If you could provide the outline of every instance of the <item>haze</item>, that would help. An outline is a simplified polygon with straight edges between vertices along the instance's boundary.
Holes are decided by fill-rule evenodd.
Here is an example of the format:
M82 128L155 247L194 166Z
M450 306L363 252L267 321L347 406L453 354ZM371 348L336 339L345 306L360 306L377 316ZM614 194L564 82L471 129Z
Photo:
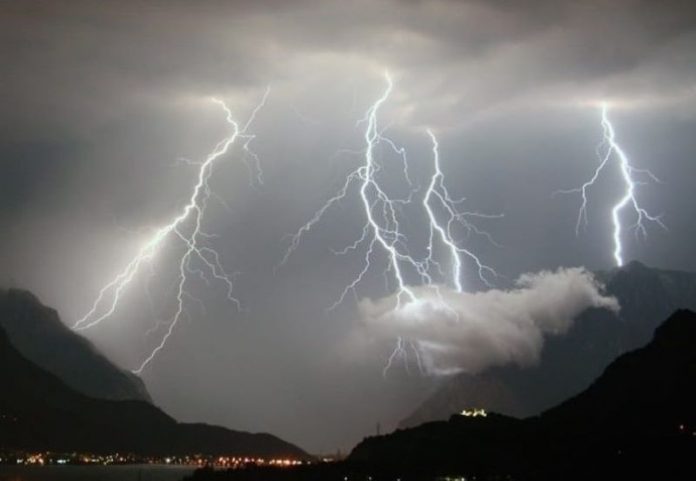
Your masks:
M617 197L611 177L598 184L589 207L589 227L576 238L577 197L552 197L553 191L576 186L590 175L596 164L595 148L601 137L598 103L608 100L618 138L636 165L650 169L663 183L641 187L640 196L670 229L651 228L647 239L626 236L626 257L667 268L695 270L696 206L691 200L696 164L690 152L696 151L696 9L689 1L417 1L293 2L268 0L260 2L4 2L0 8L0 51L4 66L0 81L0 283L32 289L70 325L87 311L97 294L151 232L187 201L196 169L181 159L201 160L227 132L224 115L209 97L224 98L238 117L245 119L270 84L271 92L252 129L264 172L263 185L250 185L248 171L239 155L231 155L217 168L212 186L224 201L211 206L206 226L229 272L238 272L236 292L246 309L239 313L225 298L223 288L198 283L192 290L203 305L190 304L189 314L143 377L156 403L179 419L202 421L253 431L270 431L315 453L349 448L380 424L387 430L408 414L441 380L395 370L386 378L381 374L392 343L355 347L355 336L362 328L360 306L350 297L334 311L326 311L355 273L356 256L335 257L331 250L356 240L362 225L358 202L346 202L306 237L286 265L273 274L287 247L286 234L294 232L339 188L360 157L336 152L363 148L359 120L384 87L383 71L388 68L395 81L394 94L379 115L392 137L407 147L416 178L424 179L431 167L426 126L438 133L443 168L451 191L477 210L505 215L482 223L500 245L473 238L477 253L502 274L496 287L506 289L519 274L564 266L606 270L612 266L609 203ZM113 319L84 333L123 368L137 368L154 340L144 332L171 311L172 266L164 250L153 276L140 278ZM387 295L380 273L368 276L357 297L376 299ZM466 275L469 290L480 289L471 275Z

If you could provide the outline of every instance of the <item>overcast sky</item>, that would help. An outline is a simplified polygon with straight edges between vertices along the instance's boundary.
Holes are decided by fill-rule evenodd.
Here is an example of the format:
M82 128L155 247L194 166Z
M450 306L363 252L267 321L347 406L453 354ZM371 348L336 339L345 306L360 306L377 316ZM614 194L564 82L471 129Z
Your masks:
M358 272L364 250L337 258L331 253L359 238L364 220L355 191L309 232L285 265L273 273L288 245L286 234L294 232L341 187L346 175L359 165L364 144L364 124L355 124L385 89L384 70L390 71L395 89L378 116L391 138L407 149L415 185L425 186L432 164L427 127L438 135L444 180L455 197L466 196L466 209L505 216L479 221L499 245L474 236L467 245L501 274L495 285L505 289L519 274L564 266L603 269L613 267L610 207L620 196L618 170L612 167L591 193L588 227L575 237L578 196L552 196L555 190L575 187L591 176L598 162L595 149L602 135L598 105L607 100L618 140L637 167L650 169L662 182L638 186L638 197L653 214L661 214L668 231L650 224L647 240L625 235L625 256L657 267L696 270L694 181L696 171L696 8L687 1L612 0L560 1L264 1L79 2L49 1L1 2L0 17L0 283L32 289L70 325L87 311L100 290L131 258L153 230L173 217L190 197L198 167L180 159L201 160L230 131L223 112L209 97L225 99L237 119L245 120L270 85L269 97L250 129L264 173L263 185L252 185L239 148L219 160L211 185L219 197L206 212L205 227L228 272L238 272L235 292L246 308L239 313L225 297L224 287L192 281L189 289L201 302L187 301L187 315L143 377L157 404L178 418L219 423L238 429L273 432L314 452L349 448L379 422L387 429L411 411L440 381L395 369L381 376L393 344L381 342L369 350L357 349L352 341L361 328L358 300L388 296L381 271L373 272L336 310L326 311ZM159 337L145 332L173 312L177 246L173 240L128 290L114 317L84 333L124 368L137 368ZM385 172L385 184L399 193L398 170ZM407 226L416 240L425 235L417 216ZM481 288L467 270L466 289Z

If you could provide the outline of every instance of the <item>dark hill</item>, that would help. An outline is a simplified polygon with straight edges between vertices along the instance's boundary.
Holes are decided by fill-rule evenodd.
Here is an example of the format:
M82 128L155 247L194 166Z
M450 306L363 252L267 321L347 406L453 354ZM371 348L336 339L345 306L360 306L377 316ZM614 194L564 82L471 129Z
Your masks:
M124 400L129 399L150 401L149 394L140 378L117 367L95 349L89 341L73 332L61 322L55 310L45 306L32 294L26 291L16 289L0 290L0 327L5 330L13 345L28 359L42 368L56 375L68 385L78 391L91 397L116 400Z
M540 421L551 426L562 425L567 429L572 428L573 432L611 431L617 434L625 434L634 430L640 432L647 430L656 433L671 434L679 425L696 427L696 314L690 311L682 310L676 312L656 330L653 340L647 346L622 355L605 369L603 374L582 393L545 412L539 417Z
M538 365L527 368L507 366L492 369L476 375L461 374L445 381L443 385L408 417L401 422L400 427L409 427L436 420L446 420L451 415L469 407L480 407L518 417L533 416L576 394L600 375L605 366L622 353L646 344L657 326L675 310L684 308L696 310L696 273L654 269L634 261L621 268L595 274L606 286L607 293L617 297L622 308L618 316L606 310L590 310L580 316L568 333L563 336L547 338Z
M696 472L696 313L678 310L656 330L653 340L646 346L621 356L608 366L602 375L583 392L541 415L521 420L490 413L485 417L452 416L448 421L438 421L380 436L367 438L356 447L345 462L317 465L289 470L263 468L228 472L198 471L190 478L194 481L228 480L247 481L337 481L349 479L353 481L418 481L455 479L568 481L650 479L693 480Z
M696 451L696 313L683 310L675 313L656 330L653 340L646 346L623 355L608 366L602 375L583 392L538 416L519 421L499 416L481 418L466 418L456 415L446 422L433 422L384 436L368 438L354 449L348 460L392 473L475 474L482 476L512 475L514 479L538 478L575 479L626 479L629 474L666 475L672 479L691 479L696 472L693 462Z
M0 328L0 449L46 450L64 452L130 452L139 454L168 455L192 453L306 457L302 450L269 434L254 434L201 424L180 424L156 407L146 402L133 400L116 401L90 398L70 388L54 375L43 370L28 360L13 347L4 331Z

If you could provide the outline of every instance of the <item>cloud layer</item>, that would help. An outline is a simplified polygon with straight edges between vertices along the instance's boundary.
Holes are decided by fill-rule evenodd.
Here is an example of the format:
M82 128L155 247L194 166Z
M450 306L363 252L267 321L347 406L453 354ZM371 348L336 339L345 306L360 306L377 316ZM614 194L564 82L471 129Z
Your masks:
M426 371L435 374L450 374L458 372L477 372L492 366L513 363L524 366L536 363L542 349L545 336L566 334L576 317L588 308L602 308L618 311L619 306L616 298L603 296L603 287L585 268L561 268L553 272L549 271L522 275L516 282L516 288L511 290L491 290L475 293L460 293L445 287L436 289L421 287L415 289L421 301L395 309L395 297L391 296L375 301L367 299L361 301L360 308L365 327L369 334L379 339L402 338L413 342L420 354Z

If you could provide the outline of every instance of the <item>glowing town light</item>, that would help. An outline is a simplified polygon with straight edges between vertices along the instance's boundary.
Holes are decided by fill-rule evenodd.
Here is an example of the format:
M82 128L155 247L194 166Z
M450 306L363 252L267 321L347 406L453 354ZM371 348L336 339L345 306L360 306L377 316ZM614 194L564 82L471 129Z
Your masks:
M466 417L487 417L487 412L483 409L478 409L474 408L476 409L465 409L459 414Z

